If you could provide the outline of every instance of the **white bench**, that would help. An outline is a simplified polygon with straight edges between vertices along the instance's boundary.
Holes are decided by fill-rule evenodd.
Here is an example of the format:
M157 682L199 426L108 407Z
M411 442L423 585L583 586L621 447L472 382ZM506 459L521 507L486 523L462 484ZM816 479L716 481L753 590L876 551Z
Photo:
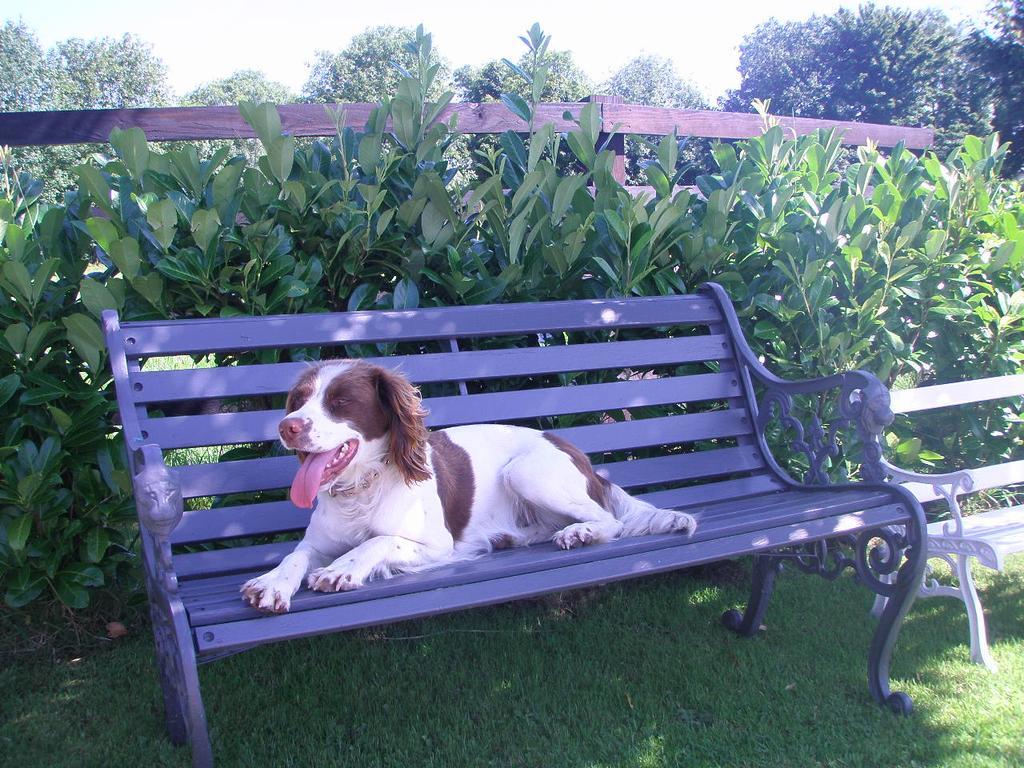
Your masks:
M1024 505L995 508L963 516L957 497L964 494L1024 483L1024 459L1005 463L936 475L911 472L882 461L893 481L903 483L922 503L944 499L949 509L951 519L928 524L928 556L945 560L956 575L959 587L943 585L926 575L919 592L920 597L947 596L960 598L965 604L969 622L971 659L994 672L998 667L989 650L984 616L980 600L969 567L970 558L991 569L1002 571L1007 555L1024 552ZM1024 396L1024 375L1013 375L892 392L892 410L896 413L908 413L998 399ZM871 613L879 615L885 604L885 598L879 595Z

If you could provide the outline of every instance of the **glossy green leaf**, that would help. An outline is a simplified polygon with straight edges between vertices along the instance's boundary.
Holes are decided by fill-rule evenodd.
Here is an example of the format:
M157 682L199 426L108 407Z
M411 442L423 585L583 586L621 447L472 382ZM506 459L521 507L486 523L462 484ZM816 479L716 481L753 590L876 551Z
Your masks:
M393 308L397 310L406 309L414 309L419 306L419 292L415 282L406 277L401 280L396 284L393 295Z
M86 191L91 201L109 214L114 215L114 210L111 203L111 188L99 169L92 165L84 164L76 166L72 169L76 176L82 189Z
M111 260L123 276L130 281L138 275L141 265L141 260L139 254L139 241L134 238L126 237L112 242L108 254Z
M74 609L82 609L88 606L89 602L89 596L88 592L83 585L69 576L62 573L57 575L53 582L53 586L56 593L60 600L67 606Z
M139 127L133 127L123 130L115 128L109 136L110 143L121 158L131 174L136 179L141 179L149 164L150 150L144 133Z
M178 216L178 212L173 201L169 198L157 201L148 207L146 218L154 232L155 237L163 249L167 250L175 238Z
M268 149L267 156L269 160L272 173L279 183L283 185L288 179L294 166L295 140L293 136L283 136Z
M42 594L46 586L46 581L43 574L33 571L31 567L27 565L16 570L7 581L7 589L5 593L5 603L11 608L17 609L27 605Z
M21 379L19 375L14 372L0 378L0 406L5 405L21 387Z
M119 304L107 287L97 279L85 278L80 285L80 294L82 302L86 309L98 319L100 318L102 311L109 309L120 309Z
M220 229L220 217L215 209L199 209L193 215L191 221L191 229L194 240L205 255L216 246L216 239Z
M98 527L93 527L86 534L83 540L81 550L81 554L86 563L100 563L105 555L110 544L110 537L105 529Z
M517 94L511 93L501 93L500 100L512 114L524 122L529 123L532 117L532 111L529 104L522 97Z
M281 137L282 128L279 114L275 105L268 103L256 103L244 101L238 105L239 111L248 124L253 128L264 147L268 152L271 145Z
M6 527L7 545L16 552L22 551L25 547L32 529L34 519L31 514L23 514L8 521Z
M105 347L103 335L95 320L83 314L73 314L61 320L66 329L69 342L73 345L75 350L94 372L99 372L101 365L101 355Z

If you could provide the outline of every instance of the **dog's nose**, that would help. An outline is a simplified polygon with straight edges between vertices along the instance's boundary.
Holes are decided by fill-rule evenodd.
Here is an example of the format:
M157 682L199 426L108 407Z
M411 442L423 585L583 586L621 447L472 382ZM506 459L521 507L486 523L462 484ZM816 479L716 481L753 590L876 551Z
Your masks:
M307 420L296 417L290 417L282 420L279 424L279 432L282 438L286 440L291 437L296 437L307 429Z

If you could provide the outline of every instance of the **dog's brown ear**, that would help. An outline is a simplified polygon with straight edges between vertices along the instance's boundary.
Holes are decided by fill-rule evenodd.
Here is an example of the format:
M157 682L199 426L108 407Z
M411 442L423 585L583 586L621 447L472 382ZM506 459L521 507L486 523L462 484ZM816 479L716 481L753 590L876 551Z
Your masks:
M407 484L431 478L426 455L428 433L424 421L425 415L418 390L402 375L380 367L377 371L377 388L380 401L389 418L390 457Z

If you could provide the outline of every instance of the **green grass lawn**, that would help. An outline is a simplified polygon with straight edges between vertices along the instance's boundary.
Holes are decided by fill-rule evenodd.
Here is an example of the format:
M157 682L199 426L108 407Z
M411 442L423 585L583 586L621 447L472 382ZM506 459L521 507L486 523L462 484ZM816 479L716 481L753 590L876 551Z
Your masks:
M961 604L948 599L918 600L904 627L893 662L894 686L910 692L917 709L909 719L895 716L871 702L865 684L866 654L874 623L868 614L872 596L846 577L834 584L787 570L780 580L763 637L741 640L720 627L718 616L745 598L747 569L731 564L431 619L265 647L202 667L200 673L215 755L220 766L872 766L1024 766L1024 558L1016 558L1006 575L978 569L999 673L994 676L968 660L966 619ZM171 747L164 737L161 704L147 627L139 626L127 638L73 660L23 659L0 670L0 764L16 766L187 766L188 751Z

